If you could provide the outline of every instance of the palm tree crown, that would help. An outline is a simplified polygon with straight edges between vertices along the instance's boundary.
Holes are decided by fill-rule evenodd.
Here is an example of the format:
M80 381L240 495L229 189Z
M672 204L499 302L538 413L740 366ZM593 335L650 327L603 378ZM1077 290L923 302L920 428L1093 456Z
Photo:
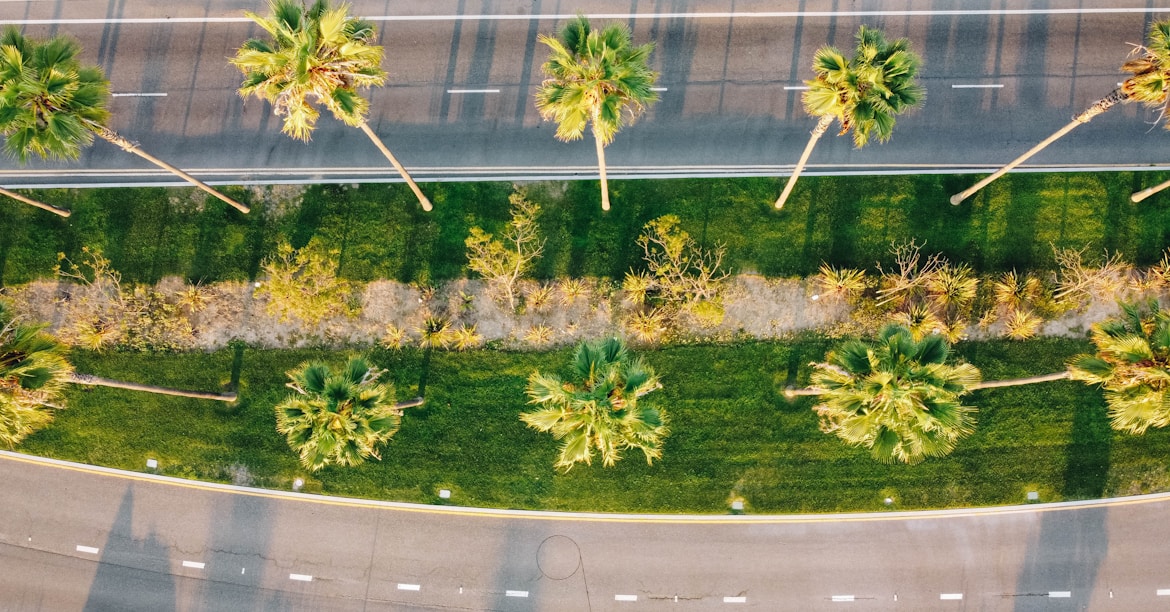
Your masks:
M851 342L828 354L827 363L817 364L811 380L820 391L821 403L813 408L821 417L822 430L836 435L849 444L868 448L875 459L884 462L918 463L929 457L943 456L951 452L959 440L974 432L974 408L963 405L959 398L980 382L980 372L970 364L948 365L949 347L941 336L932 335L915 342L910 331L901 326L889 325L881 330L875 343Z
M247 16L268 33L272 40L251 39L245 42L231 62L245 74L245 80L239 90L240 96L254 95L273 104L276 114L284 118L283 132L302 141L309 140L319 114L313 102L321 103L340 121L356 128L362 123L369 107L368 101L356 93L358 88L384 85L387 74L380 67L383 56L383 48L371 43L375 36L374 24L348 15L349 4L331 9L325 0L319 0L310 7L290 0L275 0L269 4L270 16L264 17L248 11Z
M57 36L41 43L26 38L15 27L8 27L0 37L0 131L7 136L5 152L24 163L32 153L50 159L73 160L79 157L81 149L93 143L92 124L106 125L110 115L105 105L109 95L108 84L99 68L82 66L78 58L80 47L76 41L63 36Z
M66 359L63 345L45 332L43 325L30 325L21 323L4 303L0 301L0 446L12 448L28 435L45 426L52 420L52 409L60 404L64 387L72 373L72 368Z
M663 438L668 434L666 413L642 398L661 387L658 377L651 368L630 354L620 340L614 338L598 344L583 343L577 348L572 365L574 382L564 382L559 377L535 372L530 377L527 392L531 403L539 405L538 409L521 415L521 419L534 429L551 433L562 442L556 466L568 470L577 462L591 464L594 450L599 451L604 466L609 467L620 459L621 451L630 448L642 449L648 463L660 457Z
M813 63L814 79L805 82L809 88L801 97L806 113L812 116L836 118L841 124L840 136L852 132L855 146L862 147L873 137L879 142L885 142L891 137L897 115L918 105L924 97L924 89L914 82L922 60L910 50L909 41L903 38L887 43L882 32L862 25L856 35L857 44L854 56L848 60L836 47L826 46L817 50Z
M1068 364L1072 378L1103 386L1113 428L1135 434L1143 434L1148 427L1163 427L1170 424L1170 312L1160 309L1157 302L1151 302L1143 309L1131 304L1124 304L1122 317L1095 324L1092 328L1091 338L1097 349L1096 355L1081 355Z
M648 67L648 58L654 47L653 42L634 47L629 29L622 24L611 24L600 30L593 29L588 19L579 15L562 29L559 38L541 34L539 41L548 46L551 52L542 69L548 78L542 83L536 95L536 107L544 119L557 121L556 137L564 142L581 139L587 126L591 126L595 140L602 174L603 207L608 210L608 195L605 174L604 149L627 122L632 123L647 107L659 98L653 88L658 75Z
M290 447L298 452L302 465L314 471L330 464L353 466L361 463L368 457L380 458L377 447L391 438L400 429L401 407L395 405L393 387L379 381L385 371L373 367L363 358L353 358L337 373L321 362L306 363L287 373L291 381L288 386L296 392L276 406L277 431L286 435Z
M245 14L269 34L271 40L253 39L246 41L230 61L246 76L238 92L245 98L253 95L272 104L276 114L284 118L282 131L299 140L308 141L319 117L314 103L321 103L339 120L348 125L360 128L394 167L418 199L424 211L433 207L408 172L365 121L370 103L357 93L357 89L383 85L388 75L381 68L383 48L372 43L377 33L372 23L349 15L348 3L331 9L327 0L318 0L309 8L298 0L270 0L267 18L251 12Z
M920 104L926 92L915 81L922 60L911 51L909 41L902 38L889 43L880 31L862 25L856 34L857 47L852 58L847 59L842 51L832 46L821 47L815 54L813 63L814 79L805 82L809 88L801 95L804 108L809 115L819 118L804 151L776 204L776 208L782 208L808 160L814 146L835 119L841 124L839 136L852 132L855 146L861 148L872 138L885 143L892 135L896 116Z

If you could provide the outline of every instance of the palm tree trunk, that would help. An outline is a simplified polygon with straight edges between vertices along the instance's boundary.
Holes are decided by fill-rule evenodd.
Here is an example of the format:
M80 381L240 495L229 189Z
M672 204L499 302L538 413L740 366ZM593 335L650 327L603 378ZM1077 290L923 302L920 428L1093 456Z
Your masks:
M53 213L63 217L70 217L71 211L40 202L3 188L0 188L0 194L4 195L30 205Z
M398 403L394 405L393 410L400 416L402 415L404 410L408 408L412 408L422 406L425 402L424 397L415 397L413 399Z
M424 211L431 211L433 207L428 198L423 194L418 186L405 168L389 150L364 120L358 125L362 130L377 147L398 172L414 193L419 201Z
M775 203L775 209L782 209L786 201L794 187L797 179L805 167L813 149L816 143L823 135L831 124L834 117L830 115L826 115L821 117L813 131L800 159L794 169L788 180L782 193Z
M68 382L89 386L100 386L159 394L200 399L207 399L228 402L236 401L237 396L235 392L220 394L207 392L187 391L108 379L92 375L74 373L70 375Z
M813 387L806 388L789 388L784 390L785 397L790 398L801 396L822 395L825 391L824 389Z
M599 165L600 186L602 199L602 211L610 211L610 201L608 189L607 173L604 149L605 147L600 137L594 129L595 144Z
M1099 100L1058 131L1022 155L966 190L951 197L950 201L952 205L957 205L984 187L1018 166L1042 150L1080 125L1087 123L1092 119L1108 110L1117 104L1128 101L1129 97L1122 89L1114 89L1108 96Z
M104 126L92 121L87 121L87 126L100 137L130 153L134 154L178 176L207 193L214 196L244 213L248 213L250 208L216 190L180 169L151 155L140 148L138 144L131 141Z
M1023 378L989 381L983 381L971 387L971 390L1017 386L1045 382L1069 379L1071 374L1067 371L1055 373Z
M1137 203L1169 187L1170 187L1170 180L1134 193L1131 196L1131 201Z

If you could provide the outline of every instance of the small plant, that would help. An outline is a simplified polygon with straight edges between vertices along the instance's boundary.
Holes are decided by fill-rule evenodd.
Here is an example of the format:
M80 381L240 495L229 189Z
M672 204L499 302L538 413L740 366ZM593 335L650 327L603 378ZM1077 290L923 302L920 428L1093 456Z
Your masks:
M861 294L866 289L865 271L849 268L836 268L826 263L822 263L816 278L819 294L829 298L850 300Z
M426 316L421 326L417 330L419 337L418 346L425 349L434 348L446 348L449 344L451 340L450 327L451 324L448 318L436 315Z
M630 333L640 342L651 343L659 341L666 334L666 326L665 317L661 309L653 309L634 313L627 320L626 326Z
M560 285L561 293L561 304L567 306L572 305L576 300L589 296L589 285L584 279L574 278L562 280Z
M929 306L925 304L913 304L908 310L896 313L893 317L894 322L904 327L908 330L915 341L919 341L932 334L938 334L946 327L945 323L936 316Z
M998 279L993 282L993 289L995 301L997 306L1011 310L1017 309L1026 304L1034 302L1041 296L1042 288L1040 280L1030 275L1020 276L1013 270L1002 274Z
M177 294L177 305L186 310L187 313L191 314L199 312L205 309L208 304L206 289L199 283L191 285L187 285Z
M410 338L406 330L391 323L386 326L386 330L381 339L382 346L389 349L400 349L409 344Z
M974 277L971 268L965 264L957 265L943 264L938 267L932 275L926 279L925 286L930 298L942 308L947 309L962 309L971 303L975 298L978 286L978 279Z
M476 325L468 326L464 324L452 332L452 337L451 341L452 345L455 350L463 351L477 348L483 344L483 337L477 332Z
M526 307L538 313L547 311L552 305L555 288L551 285L545 284L541 284L530 290L526 296L525 301Z
M538 347L546 346L551 343L554 337L554 333L552 329L545 325L537 325L529 328L524 336L524 340L531 345Z
M622 288L626 295L628 300L635 305L640 306L646 303L649 292L653 285L653 280L650 275L644 272L638 272L640 273L628 272L625 277L622 284Z
M1005 319L1005 335L1014 340L1026 340L1035 336L1039 331L1043 323L1043 319L1027 309L1018 309L1012 311Z

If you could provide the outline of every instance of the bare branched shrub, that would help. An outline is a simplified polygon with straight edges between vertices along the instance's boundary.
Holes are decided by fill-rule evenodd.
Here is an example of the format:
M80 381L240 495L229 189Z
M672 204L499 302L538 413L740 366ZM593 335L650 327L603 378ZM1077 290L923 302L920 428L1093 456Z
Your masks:
M354 301L355 288L351 283L337 276L339 250L327 248L319 238L314 238L302 249L295 249L287 242L280 243L275 254L267 258L261 266L267 278L255 292L255 296L267 299L267 312L278 317L283 322L295 317L313 327L328 318L339 314L352 317L358 315L360 308Z
M665 215L647 223L637 242L642 249L647 270L643 273L629 272L623 284L628 300L639 309L637 320L649 321L648 317L661 319L665 328L678 324L680 315L692 316L703 326L716 326L724 319L723 294L725 282L729 275L722 264L726 249L721 244L711 248L700 247L680 225L680 219L674 215ZM658 313L651 317L646 311Z
M101 350L119 343L124 335L124 323L127 318L127 309L121 284L121 274L112 268L110 260L104 257L99 250L84 246L80 263L76 263L66 257L64 253L58 253L58 263L54 268L55 275L67 284L62 290L60 301L66 322L58 331L59 338L67 344L83 347L90 350Z
M882 276L881 287L878 292L878 304L882 305L893 302L906 303L920 296L923 292L927 282L931 279L940 267L947 263L940 253L923 258L920 245L913 241L891 245L891 251L895 260L895 268L887 271L878 266L879 272Z
M465 242L468 252L469 268L487 280L494 294L505 299L509 309L516 309L516 284L529 270L533 262L542 255L545 242L541 237L537 221L540 211L540 206L525 199L521 193L514 193L509 197L511 218L500 239L493 239L493 235L485 232L480 227L472 227Z
M1128 288L1133 270L1132 265L1124 261L1119 253L1110 254L1105 251L1103 260L1097 264L1086 263L1084 256L1087 247L1079 250L1053 247L1055 259L1059 269L1057 276L1057 287L1053 296L1055 301L1081 307L1093 300L1102 298L1119 299L1124 298L1124 290Z

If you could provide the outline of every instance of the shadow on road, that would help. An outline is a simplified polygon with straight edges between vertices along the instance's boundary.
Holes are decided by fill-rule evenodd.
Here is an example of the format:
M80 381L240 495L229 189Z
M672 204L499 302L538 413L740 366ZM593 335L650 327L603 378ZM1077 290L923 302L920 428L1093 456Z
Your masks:
M177 610L175 583L170 571L169 549L152 530L144 539L135 539L134 534L133 507L134 503L133 486L125 494L106 541L102 547L97 570L84 608L85 612L118 611L135 611L164 612Z
M200 596L192 598L203 603L199 609L208 610L276 610L287 609L283 602L284 595L278 592L264 592L265 565L268 561L272 528L270 516L276 511L270 499L240 495L221 496L210 513L209 528L211 539L206 548L207 580L203 583Z

